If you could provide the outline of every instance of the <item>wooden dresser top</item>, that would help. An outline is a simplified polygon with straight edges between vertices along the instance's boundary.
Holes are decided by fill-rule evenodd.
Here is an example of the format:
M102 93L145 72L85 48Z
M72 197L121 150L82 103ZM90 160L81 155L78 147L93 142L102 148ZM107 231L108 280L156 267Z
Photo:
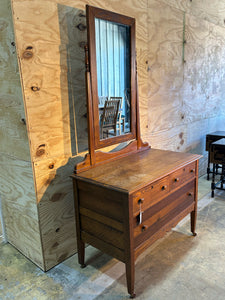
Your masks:
M95 167L91 169L72 176L73 177L87 181L109 186L127 191L132 192L169 174L188 163L195 161L202 157L201 155L191 154L189 153L175 152L155 149L151 149L136 153L108 163Z

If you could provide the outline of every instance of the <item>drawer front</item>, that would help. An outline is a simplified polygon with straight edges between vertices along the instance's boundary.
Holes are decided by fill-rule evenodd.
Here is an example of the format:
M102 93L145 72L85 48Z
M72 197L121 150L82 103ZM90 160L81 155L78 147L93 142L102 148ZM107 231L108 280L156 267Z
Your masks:
M196 163L194 162L192 163L191 163L186 166L179 169L173 173L169 175L169 177L170 191L171 191L179 187L188 181L195 178L196 172Z
M134 214L138 213L140 209L145 210L147 209L159 201L169 193L169 177L167 176L155 182L136 192L132 195L133 203L133 212Z
M133 207L133 214L136 215L140 210L144 211L154 205L171 192L187 182L195 178L196 174L196 164L197 163L193 162L181 168L169 175L155 182L136 192L132 195Z
M181 213L187 209L193 210L194 206L195 188L195 179L180 189L171 194L164 198L159 202L147 210L143 212L142 219L142 224L138 224L139 218L134 216L134 229L135 247L142 243L146 238L149 238L156 233Z

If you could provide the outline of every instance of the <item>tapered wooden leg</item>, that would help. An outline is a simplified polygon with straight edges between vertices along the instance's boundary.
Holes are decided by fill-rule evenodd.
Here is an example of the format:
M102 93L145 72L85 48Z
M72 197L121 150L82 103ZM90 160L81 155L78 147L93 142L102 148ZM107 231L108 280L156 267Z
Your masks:
M197 235L197 234L195 230L196 230L196 226L197 212L196 210L195 210L191 212L191 231L194 237L195 236Z
M135 270L134 261L133 259L131 260L130 261L126 263L126 273L127 285L128 293L130 294L130 298L135 298L136 295L134 291L134 286L135 274Z
M86 265L84 261L85 259L85 243L83 243L80 239L78 242L78 261L81 267L82 268L86 267Z

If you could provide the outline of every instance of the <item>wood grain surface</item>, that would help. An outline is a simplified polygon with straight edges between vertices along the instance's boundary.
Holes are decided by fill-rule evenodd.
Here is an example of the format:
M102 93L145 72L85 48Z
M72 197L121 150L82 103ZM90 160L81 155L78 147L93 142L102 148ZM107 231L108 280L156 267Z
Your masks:
M187 153L179 153L162 150L150 149L139 153L133 154L127 157L109 163L81 173L77 175L72 175L76 178L82 178L82 180L95 181L99 184L113 186L117 189L121 189L130 193L133 192L149 183L153 182L160 179L160 176L164 176L169 174L179 168L185 163L190 162L190 163L201 157L201 156ZM165 156L167 163L165 166Z
M43 268L43 259L40 234L39 230L38 213L35 198L35 191L33 185L33 177L31 163L29 162L23 161L13 157L1 154L0 159L0 182L3 214L7 241L13 245L18 249L26 256L36 263L41 268Z

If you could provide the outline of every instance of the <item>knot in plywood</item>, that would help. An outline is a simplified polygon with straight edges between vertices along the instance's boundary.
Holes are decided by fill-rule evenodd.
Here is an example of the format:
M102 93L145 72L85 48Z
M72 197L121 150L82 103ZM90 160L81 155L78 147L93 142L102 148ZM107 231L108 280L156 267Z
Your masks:
M31 86L31 90L35 92L40 90L41 89L37 86Z
M29 59L33 57L33 52L28 50L25 50L23 53L23 58L25 59Z
M45 144L40 145L37 149L36 154L36 156L38 156L39 157L45 154Z

